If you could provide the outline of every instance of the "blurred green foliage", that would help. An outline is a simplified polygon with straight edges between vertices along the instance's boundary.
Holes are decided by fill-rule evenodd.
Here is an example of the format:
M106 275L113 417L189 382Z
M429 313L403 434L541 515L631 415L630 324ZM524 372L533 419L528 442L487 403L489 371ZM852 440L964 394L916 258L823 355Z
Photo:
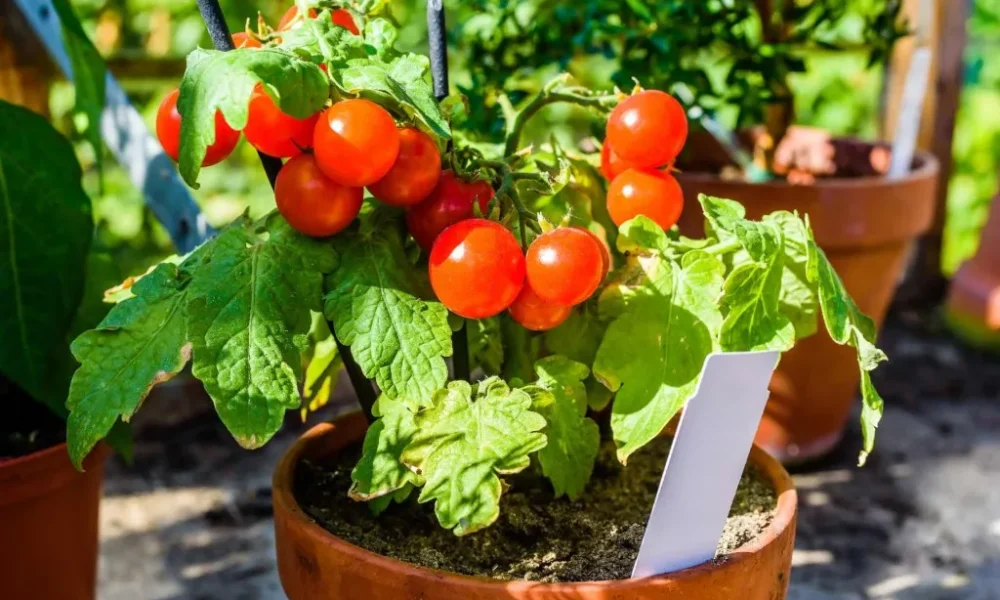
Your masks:
M470 116L480 119L487 138L497 122L499 90L505 88L515 102L560 70L568 70L584 84L630 86L633 74L652 88L682 81L698 93L698 101L730 126L756 121L768 93L759 74L768 68L787 74L797 123L819 126L836 134L876 136L883 71L868 65L882 56L890 25L877 17L887 13L885 0L816 1L812 10L834 11L820 20L806 12L795 49L778 48L757 60L731 49L759 43L760 28L747 1L617 0L466 0L445 3L449 11L451 85L470 95ZM974 0L966 56L966 79L955 137L955 170L950 190L944 268L950 272L975 249L989 202L997 190L997 159L1000 155L1000 64L985 57L1000 47L1000 0ZM178 61L195 46L210 44L194 0L72 0L86 27L106 55L143 55ZM168 239L123 173L108 160L104 193L99 195L96 176L89 170L86 185L95 199L95 216L100 224L98 245L110 251L124 272L135 272L172 251ZM193 192L212 224L223 224L247 207L257 216L273 207L273 197L252 148L243 143L230 159L202 174L202 188ZM525 134L528 139L541 142L553 134L565 140L599 133L586 115L562 105L543 110ZM401 24L401 45L416 50L426 48L423 0L391 0L392 16ZM247 19L254 23L258 9L273 25L291 2L287 0L221 0L232 30L242 29ZM124 86L151 126L159 100L177 81L154 79L149 81L127 80ZM53 91L52 108L64 131L71 131L72 88L61 84ZM743 84L726 86L726 76L741 59L744 64ZM686 54L679 51L699 39L705 42L704 52ZM78 145L85 166L94 165L90 146ZM621 59L622 41L626 44L625 60Z

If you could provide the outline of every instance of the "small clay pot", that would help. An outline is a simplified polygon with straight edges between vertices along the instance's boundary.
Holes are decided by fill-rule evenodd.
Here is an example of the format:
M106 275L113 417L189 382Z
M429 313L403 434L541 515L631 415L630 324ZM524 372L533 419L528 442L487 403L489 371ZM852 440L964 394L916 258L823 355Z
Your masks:
M24 600L86 600L95 598L98 550L98 511L100 502L103 467L108 450L101 444L84 461L84 472L78 472L71 465L65 443L26 456L0 462L0 598Z
M692 172L677 173L686 200L679 227L686 236L701 237L704 232L704 217L696 197L701 194L737 200L746 207L748 217L757 219L776 210L796 211L801 215L808 215L817 240L861 310L873 318L879 327L905 268L913 241L928 230L933 218L938 169L937 160L929 153L918 153L912 172L897 181L878 176L846 178L817 178L812 185L794 185L782 180L763 183L724 180L715 174ZM817 334L801 341L782 358L770 385L771 395L755 442L782 461L795 462L817 457L830 451L839 441L856 396L860 376L854 350L834 344L820 320ZM864 142L834 142L857 150Z
M777 516L759 537L720 560L666 575L633 580L570 583L540 583L524 581L500 581L461 575L419 567L362 549L327 532L303 511L292 494L296 467L304 459L319 462L331 459L343 448L361 442L368 423L360 413L353 413L328 424L320 424L304 434L281 459L272 481L278 568L284 591L291 600L337 599L342 600L423 600L573 600L633 600L656 599L713 600L736 598L743 600L779 600L785 597L789 580L798 501L791 479L781 465L756 446L751 452L750 461L764 474L778 494Z

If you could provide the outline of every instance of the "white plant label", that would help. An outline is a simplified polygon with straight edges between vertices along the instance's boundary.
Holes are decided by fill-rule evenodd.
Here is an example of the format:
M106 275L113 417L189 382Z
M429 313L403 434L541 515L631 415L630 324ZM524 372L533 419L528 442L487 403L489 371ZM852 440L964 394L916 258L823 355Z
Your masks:
M931 62L931 52L929 47L921 47L914 50L904 84L901 102L896 124L888 173L888 179L898 179L904 177L909 172L916 149L916 144L920 126L923 107L928 85L928 79Z
M700 564L713 559L768 397L768 383L780 357L777 351L715 354L706 359L698 388L683 410L632 574L633 579L668 573Z

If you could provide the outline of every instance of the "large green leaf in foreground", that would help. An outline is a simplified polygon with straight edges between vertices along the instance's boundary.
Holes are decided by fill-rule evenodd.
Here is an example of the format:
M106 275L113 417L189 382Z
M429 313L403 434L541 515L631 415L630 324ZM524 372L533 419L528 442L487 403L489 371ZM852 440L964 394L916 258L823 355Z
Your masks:
M36 399L44 402L56 412L64 411L65 383L56 386L46 369L55 351L67 344L67 336L79 305L84 283L85 266L93 230L90 201L81 186L81 171L71 145L42 117L26 109L0 101L0 371Z

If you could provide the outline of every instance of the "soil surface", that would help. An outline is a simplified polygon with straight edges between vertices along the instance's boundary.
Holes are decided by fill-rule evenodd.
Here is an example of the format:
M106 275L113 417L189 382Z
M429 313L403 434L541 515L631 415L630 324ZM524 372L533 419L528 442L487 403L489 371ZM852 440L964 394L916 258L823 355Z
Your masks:
M392 506L378 518L373 518L366 506L352 501L346 495L351 484L350 473L358 458L359 448L343 453L327 466L304 462L296 474L295 493L304 510L332 533L363 548L417 565L465 574L506 580L517 579L547 582L623 579L630 577L670 446L670 440L662 437L632 456L626 469L616 460L612 442L603 445L589 486L577 502L565 498L554 500L549 484L534 472L507 478L512 487L502 495L499 521L484 530L460 538L439 526L430 504L418 504L414 496L402 504ZM719 547L720 556L754 538L772 521L776 503L775 492L752 465L747 465Z
M65 438L65 424L45 407L33 399L0 374L0 404L3 408L3 418L0 418L0 462L27 455L63 442Z

